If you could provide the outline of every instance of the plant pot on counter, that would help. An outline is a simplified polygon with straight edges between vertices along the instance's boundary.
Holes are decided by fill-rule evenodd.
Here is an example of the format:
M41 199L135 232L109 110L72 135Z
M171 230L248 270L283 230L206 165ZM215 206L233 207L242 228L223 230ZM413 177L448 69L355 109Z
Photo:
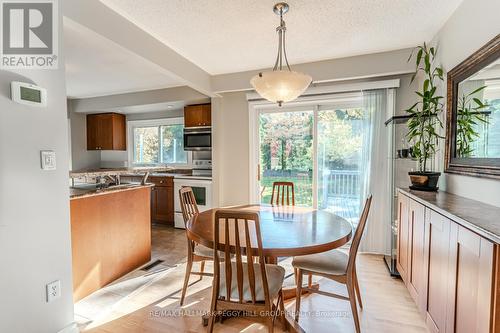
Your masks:
M438 191L438 186L437 186L439 178L441 174L440 172L425 172L418 171L414 172L409 172L410 179L412 184L409 188L413 190L428 191Z

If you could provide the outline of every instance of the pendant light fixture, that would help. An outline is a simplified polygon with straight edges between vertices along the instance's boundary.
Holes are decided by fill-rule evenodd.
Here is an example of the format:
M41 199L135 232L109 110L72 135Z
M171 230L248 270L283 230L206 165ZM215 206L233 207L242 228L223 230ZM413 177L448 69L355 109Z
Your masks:
M291 70L290 66L287 59L285 43L286 26L282 16L289 11L289 4L281 2L274 5L273 10L280 18L280 25L275 29L278 33L278 54L272 71L262 72L252 78L250 82L259 95L268 100L276 103L280 106L285 102L293 101L302 94L308 87L312 80L311 76Z

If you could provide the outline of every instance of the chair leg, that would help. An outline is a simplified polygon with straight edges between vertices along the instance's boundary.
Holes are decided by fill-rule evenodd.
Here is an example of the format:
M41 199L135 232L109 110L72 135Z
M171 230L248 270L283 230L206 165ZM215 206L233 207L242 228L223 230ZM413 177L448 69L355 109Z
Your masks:
M312 274L309 274L308 277L308 288L312 288Z
M360 292L359 284L357 274L355 270L354 272L354 284L357 297L360 308L363 308L363 305Z
M356 294L354 284L355 284L354 280L348 280L347 285L347 289L353 317L356 330L357 333L361 333L357 308L356 299Z
M208 333L212 333L213 331L214 324L216 320L217 301L218 295L218 285L214 282L212 286L212 296L210 309L208 325L208 329L207 331Z
M279 308L278 308L280 312L280 319L282 323L283 326L283 330L286 331L287 327L286 323L286 319L284 303L284 299L283 290L281 290L280 293L280 299Z
M180 303L181 307L183 305L186 293L188 287L189 279L191 272L193 262L193 258L192 255L188 255L188 260L186 265L186 269L184 282L181 296Z
M298 279L297 281L298 277L298 269L296 268L294 268L294 277L295 283L297 286Z
M268 327L268 331L269 333L273 333L274 331L274 319L272 315L271 315L266 318L266 322Z
M201 261L200 272L203 273L204 273L205 265L205 260L203 260ZM203 278L203 275L200 275L199 281L200 279L200 282Z
M297 280L296 298L295 315L295 321L299 322L300 305L301 301L302 287L302 283L303 273L301 269L298 269Z

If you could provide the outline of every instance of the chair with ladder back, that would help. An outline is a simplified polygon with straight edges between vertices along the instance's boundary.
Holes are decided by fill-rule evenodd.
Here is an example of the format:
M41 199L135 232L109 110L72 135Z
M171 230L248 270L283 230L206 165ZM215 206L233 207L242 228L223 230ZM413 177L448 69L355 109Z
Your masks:
M294 257L292 264L298 271L296 308L295 320L298 321L301 301L300 296L303 289L312 293L318 293L325 296L333 297L349 301L351 306L356 332L360 333L360 327L357 309L356 296L361 309L363 307L361 297L356 271L356 258L359 246L367 220L372 200L371 194L366 200L364 208L357 228L354 235L348 254L338 250L333 250L321 253ZM311 274L331 279L335 281L346 285L348 293L348 297L314 289L302 287L302 278L303 274Z
M187 236L188 252L185 277L180 301L180 305L183 305L189 282L189 279L192 274L200 276L199 280L202 280L203 276L213 276L213 274L204 272L205 266L205 261L209 260L213 260L213 253L212 249L206 247L196 243ZM182 187L179 191L181 209L182 212L185 225L191 218L199 213L195 197L191 187ZM193 262L200 262L200 272L192 271Z
M274 182L273 185L271 200L270 204L275 205L286 205L290 206L290 205L294 206L295 202L294 183L292 182L285 182L279 181L281 182Z
M217 313L228 311L244 311L266 317L266 322L269 333L274 331L274 322L277 317L278 309L282 311L280 317L284 325L284 309L282 288L285 272L284 268L277 265L265 264L260 228L259 217L257 213L238 210L219 210L215 212L214 225L214 249L213 253L214 265L214 274L210 316L209 320L208 331L212 333ZM219 254L224 256L224 261L219 258Z

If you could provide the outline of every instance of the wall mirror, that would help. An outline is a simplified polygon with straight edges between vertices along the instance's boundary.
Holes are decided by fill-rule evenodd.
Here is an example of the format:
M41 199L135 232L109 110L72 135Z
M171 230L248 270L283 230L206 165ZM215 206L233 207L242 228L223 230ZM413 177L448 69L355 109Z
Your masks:
M445 172L463 174L481 177L500 178L500 34L448 73L447 81L447 120Z

